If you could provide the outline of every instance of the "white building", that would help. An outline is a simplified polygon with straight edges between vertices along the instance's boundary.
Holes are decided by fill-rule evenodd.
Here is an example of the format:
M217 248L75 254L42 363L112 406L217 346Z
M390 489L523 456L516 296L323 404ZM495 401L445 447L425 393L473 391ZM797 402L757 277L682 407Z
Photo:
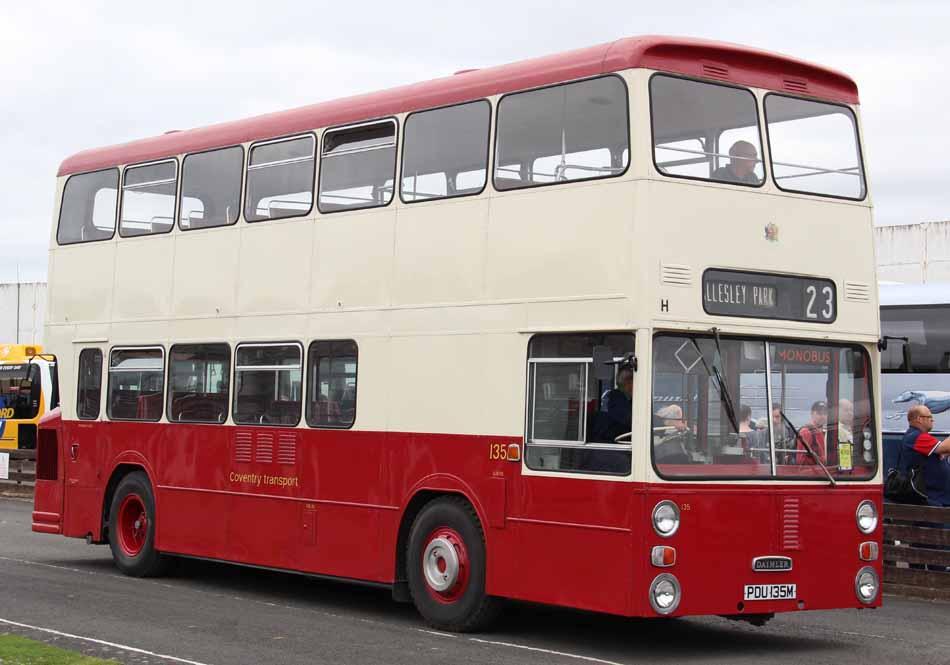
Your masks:
M938 221L916 224L878 227L874 229L878 271L878 279L883 282L921 283L936 282L950 282L950 221Z
M46 282L30 282L26 283L0 283L0 343L43 344L43 330L46 318L47 286Z

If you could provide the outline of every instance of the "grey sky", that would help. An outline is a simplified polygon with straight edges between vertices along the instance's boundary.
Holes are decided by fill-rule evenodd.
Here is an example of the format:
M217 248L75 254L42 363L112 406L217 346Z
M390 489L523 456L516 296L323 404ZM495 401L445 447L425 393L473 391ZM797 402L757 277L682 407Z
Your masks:
M0 143L6 150L0 165L0 189L6 202L0 245L0 281L14 281L18 262L22 280L45 279L56 169L64 158L84 148L101 146L446 75L460 69L504 63L639 34L669 34L731 41L780 52L840 69L856 79L860 91L870 185L878 225L950 219L950 188L946 184L950 136L942 125L950 94L944 62L950 61L950 2L801 2L782 7L763 2L535 2L527 1L409 2L209 2L166 0L160 3L74 2L14 3L0 0Z

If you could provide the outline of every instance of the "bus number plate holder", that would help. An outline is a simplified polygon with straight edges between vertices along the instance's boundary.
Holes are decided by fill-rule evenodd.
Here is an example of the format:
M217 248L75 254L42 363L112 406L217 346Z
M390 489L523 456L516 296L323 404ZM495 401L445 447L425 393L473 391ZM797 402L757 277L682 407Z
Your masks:
M744 586L743 598L745 601L764 600L794 600L797 596L797 584L750 584Z

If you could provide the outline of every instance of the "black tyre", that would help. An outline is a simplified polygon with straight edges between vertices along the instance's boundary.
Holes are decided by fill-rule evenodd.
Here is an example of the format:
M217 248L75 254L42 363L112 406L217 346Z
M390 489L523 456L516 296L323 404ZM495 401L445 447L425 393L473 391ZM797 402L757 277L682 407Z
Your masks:
M122 478L117 487L110 507L109 518L109 541L115 564L120 571L129 576L142 577L158 576L164 573L168 561L154 548L155 536L155 506L154 495L147 475L142 472L133 472Z
M494 619L500 608L500 601L485 594L486 569L486 552L483 532L475 511L467 501L460 497L442 497L425 505L413 522L408 541L407 558L407 577L414 604L427 623L437 629L456 632L472 631L484 627Z

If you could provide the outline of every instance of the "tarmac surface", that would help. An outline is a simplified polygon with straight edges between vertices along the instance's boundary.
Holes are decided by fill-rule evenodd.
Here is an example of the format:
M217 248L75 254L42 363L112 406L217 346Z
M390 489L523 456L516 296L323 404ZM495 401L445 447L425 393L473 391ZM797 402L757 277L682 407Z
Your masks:
M658 663L820 663L873 665L912 662L916 665L950 663L950 604L885 597L883 609L780 614L762 629L716 617L657 620L629 619L527 604L512 604L492 631L473 635L444 634L428 629L412 606L393 602L388 590L201 561L179 560L168 577L151 580L127 578L115 569L107 546L87 546L84 541L30 532L32 502L27 498L0 498L0 634L11 633L131 665L149 663L188 663L193 665L323 663L383 663L395 665L516 663L554 665Z

